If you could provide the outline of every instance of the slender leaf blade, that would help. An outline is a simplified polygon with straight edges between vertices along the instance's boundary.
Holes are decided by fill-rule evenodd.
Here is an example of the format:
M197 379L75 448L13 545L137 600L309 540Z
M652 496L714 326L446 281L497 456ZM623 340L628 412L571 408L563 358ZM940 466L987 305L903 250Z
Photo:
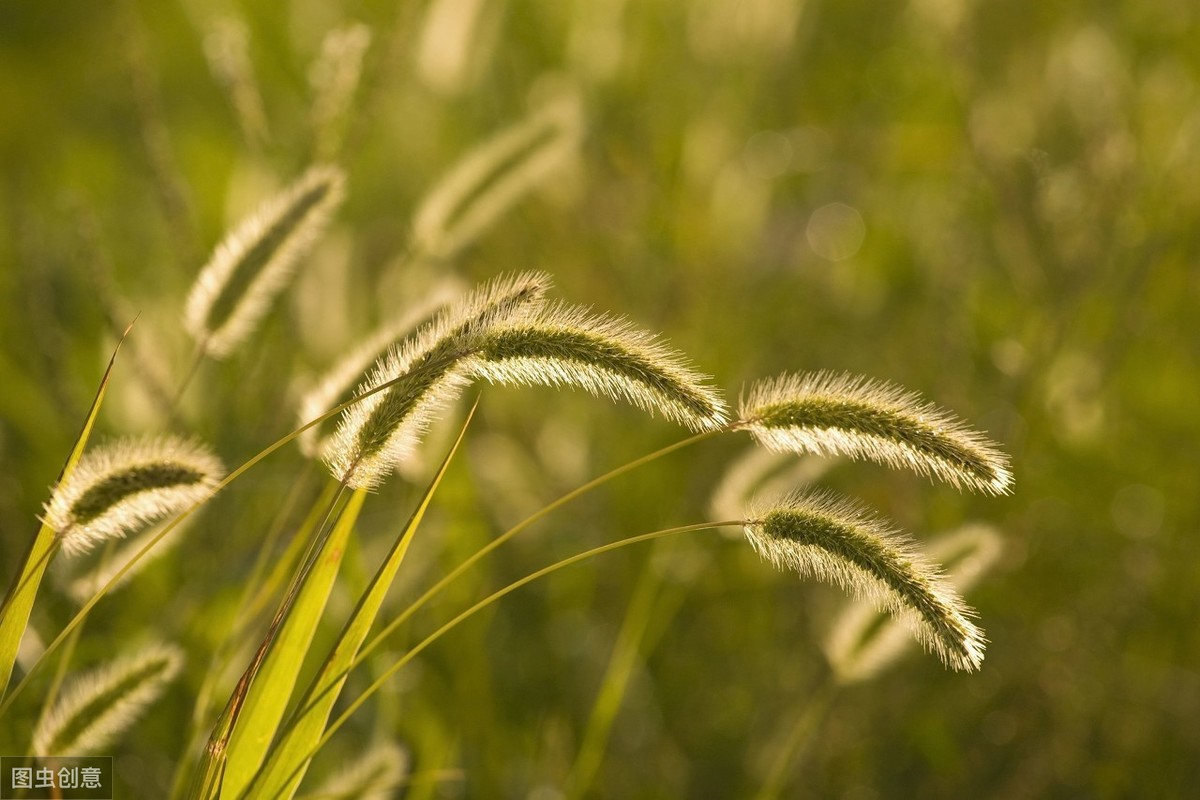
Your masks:
M0 610L0 698L6 690L42 577L51 558L56 544L56 532L43 522L34 538L21 568L14 578ZM133 324L131 321L114 348L81 431L56 483L61 483L75 468L83 454L99 413L118 353Z
M346 543L367 495L366 490L356 490L338 519L300 590L261 666L255 675L232 731L221 796L231 798L239 797L260 767L282 719L341 565Z
M304 775L312 750L324 731L330 714L354 660L376 619L380 608L437 488L464 437L473 412L473 408L459 434L425 491L419 503L365 592L331 652L303 698L292 721L284 732L279 745L274 748L261 774L250 787L248 798L292 798Z

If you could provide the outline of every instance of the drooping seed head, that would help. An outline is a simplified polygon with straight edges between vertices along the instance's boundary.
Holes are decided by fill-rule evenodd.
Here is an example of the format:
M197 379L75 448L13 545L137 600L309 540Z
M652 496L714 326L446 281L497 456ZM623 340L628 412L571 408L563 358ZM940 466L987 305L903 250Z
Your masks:
M623 320L591 314L582 308L557 305L543 308L528 318L498 326L484 337L474 367L475 374L494 383L580 387L593 394L628 402L650 413L657 412L696 431L719 429L728 419L727 407L714 388L704 383L708 378L692 370L682 355Z
M879 674L911 649L913 641L907 626L883 614L873 603L858 600L850 603L834 622L824 643L824 650L837 681L846 685L867 680ZM929 541L926 551L930 559L942 564L949 582L960 593L967 593L983 574L995 564L1003 549L1003 542L999 534L989 526L976 524L967 526Z
M956 486L999 495L1011 491L1012 477L1006 456L989 440L948 413L922 401L917 395L893 386L853 376L820 372L796 375L787 374L755 384L741 406L737 428L749 431L760 443L772 450L826 455L843 454L853 458L873 460L894 468L907 468L928 476L935 476Z
M954 670L974 671L982 663L985 641L981 630L968 619L974 615L939 571L918 552L912 542L870 513L849 501L823 493L807 494L796 493L773 502L755 504L744 530L754 549L777 567L791 569L803 576L834 583L857 596L873 599L910 626L919 641Z
M58 703L40 720L34 734L33 751L43 757L61 755L82 756L102 751L132 725L145 709L157 699L165 687L178 673L183 663L183 652L177 646L153 644L74 679L67 687Z
M431 190L416 211L413 224L413 245L416 250L434 258L450 258L477 238L508 209L561 168L578 146L584 128L582 102L576 94L565 94L533 112L526 119L496 134L463 157Z
M420 303L383 326L332 367L300 400L297 420L301 426L322 415L353 396L353 390L374 363L385 357L390 347L401 345L406 338L412 336L419 325L428 320L445 307L457 296L456 281L442 281L431 289ZM315 426L304 431L298 439L302 452L309 457L318 457L326 454L330 441L330 436L319 433L322 426Z
M97 543L113 537L122 537L131 531L179 512L207 498L222 476L223 466L212 452L197 442L170 437L145 439L121 440L86 453L66 479L56 487L45 507L45 521L57 533L64 552L74 555L88 551Z
M495 326L521 319L540 303L549 284L549 277L542 273L528 273L497 279L468 296L461 304L440 314L405 343L390 350L359 389L360 395L394 380L395 384L374 394L348 408L331 439L325 458L336 478L356 488L377 486L394 468L395 464L408 454L440 410L455 400L472 380L472 363L483 339Z
M396 790L408 777L410 761L408 751L393 742L384 742L370 748L360 757L335 774L316 791L314 796L331 800L388 800L396 796Z
M263 205L223 240L193 286L185 305L185 327L208 354L218 358L227 355L252 332L277 295L292 277L297 263L324 229L333 211L341 203L344 193L344 176L340 169L329 165L312 168L293 185Z
M371 30L365 25L358 23L329 31L322 42L320 54L309 70L309 80L314 92L311 116L317 143L317 153L324 158L332 158L338 151L341 141L342 126L360 81L364 54L371 42Z

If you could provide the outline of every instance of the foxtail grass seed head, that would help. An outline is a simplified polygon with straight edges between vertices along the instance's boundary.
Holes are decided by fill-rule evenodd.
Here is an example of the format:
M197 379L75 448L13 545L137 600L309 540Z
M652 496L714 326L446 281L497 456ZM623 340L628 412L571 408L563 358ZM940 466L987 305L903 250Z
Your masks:
M535 111L526 119L492 137L467 154L433 188L418 207L413 220L413 246L416 251L433 258L449 259L475 240L512 206L562 168L576 152L584 130L582 102L576 93L565 93Z
M727 422L728 408L714 388L704 383L708 378L692 370L681 354L667 347L655 337L620 319L591 314L583 309L557 304L543 308L526 319L500 325L484 337L474 367L475 374L493 383L579 387L595 395L628 402L648 412L657 412L696 431L715 430Z
M86 453L66 479L56 487L45 507L44 521L57 533L62 548L67 555L77 555L110 538L121 537L132 531L175 514L207 498L222 477L224 469L219 459L206 447L194 441L170 437L121 440Z
M396 789L408 778L410 761L408 751L399 745L391 742L384 742L371 747L360 757L327 780L311 797L315 800L387 800L396 796Z
M807 494L795 493L773 502L754 503L744 532L755 550L778 568L792 569L801 575L836 584L856 596L873 599L909 625L922 645L955 670L975 671L982 663L985 641L982 631L968 619L974 615L936 568L922 557L911 541L856 504L825 493Z
M253 145L261 145L270 141L270 133L258 83L255 78L253 67L249 52L249 36L244 21L236 16L225 16L214 23L204 37L203 47L211 72L227 93L246 140Z
M431 288L422 302L383 326L327 371L301 399L299 404L298 423L302 426L352 397L355 385L376 361L386 356L388 349L401 343L405 337L412 335L419 324L429 319L452 302L456 293L452 290L456 282L444 281ZM306 429L297 440L304 455L315 458L324 455L331 437L321 435L321 425Z
M824 642L823 648L836 679L843 686L871 679L892 665L911 649L913 640L907 627L879 611L873 603L857 600L850 603L834 622ZM997 561L1003 549L1003 540L995 529L986 525L974 524L930 540L925 549L930 560L943 564L949 582L961 593L967 593Z
M751 500L757 496L781 496L790 490L803 488L821 478L836 461L812 456L796 458L793 454L771 451L751 443L726 469L713 491L709 504L709 512L714 519L735 519L740 517ZM721 528L722 535L732 539L742 535L734 528Z
M754 438L771 450L829 455L843 454L853 458L873 460L894 468L909 468L920 474L938 477L956 487L1003 495L1011 490L1012 478L1007 458L992 442L945 411L922 401L918 396L897 387L849 375L821 372L782 376L755 384L740 406L741 418L734 427L749 431Z
M322 43L320 54L309 70L309 80L314 92L311 115L319 156L326 159L333 158L340 148L343 127L361 76L364 55L371 42L371 30L365 25L358 23L329 31Z
M340 169L332 166L318 166L312 168L293 185L263 205L223 240L193 286L185 306L185 327L207 354L219 358L227 355L251 333L293 274L297 263L324 229L334 209L341 203L344 193L344 177Z
M547 274L534 272L496 279L469 295L462 303L441 313L401 346L392 347L357 392L362 394L391 381L397 382L347 409L333 435L324 457L336 478L355 488L376 487L413 448L440 410L455 400L472 380L472 363L482 338L499 324L515 322L531 312L541 301L550 283Z
M134 723L144 710L158 698L167 684L177 675L184 661L182 649L171 645L153 644L74 679L68 685L58 703L43 716L34 732L33 747L35 754L43 757L61 755L81 756L102 752Z

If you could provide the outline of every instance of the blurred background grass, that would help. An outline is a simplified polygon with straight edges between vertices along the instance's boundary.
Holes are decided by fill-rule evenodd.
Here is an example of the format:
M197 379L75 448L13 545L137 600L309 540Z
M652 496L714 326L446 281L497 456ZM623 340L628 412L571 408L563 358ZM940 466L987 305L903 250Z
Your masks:
M1196 398L1200 396L1200 179L1200 9L1186 0L1140 3L798 2L794 0L315 2L121 2L0 5L0 522L0 554L7 582L81 420L120 325L142 312L111 392L101 434L163 430L153 385L175 386L190 351L178 324L185 291L226 227L315 158L309 71L327 30L360 21L374 33L341 147L351 191L337 222L249 349L202 370L187 399L187 426L235 465L287 430L302 382L429 285L399 263L415 203L466 150L563 84L580 89L588 131L578 159L442 271L475 283L504 271L539 267L554 274L559 295L661 330L734 396L745 382L791 369L850 370L911 386L991 433L1014 458L1017 492L1007 499L976 498L867 465L836 465L824 482L858 495L921 537L973 520L995 523L1007 540L1002 564L970 595L992 642L981 674L956 675L917 655L872 681L840 693L790 773L790 797L1183 796L1200 784L1200 565ZM333 766L376 730L409 742L419 769L461 765L466 780L437 786L440 796L553 798L569 772L620 624L641 575L657 574L661 589L593 790L595 797L731 797L752 795L796 720L831 679L819 645L843 597L772 571L740 542L705 534L583 565L516 594L433 649L325 754ZM395 603L562 490L679 436L668 424L571 394L488 390L465 458L452 475ZM75 659L83 666L111 656L115 644L155 631L193 652L186 678L119 752L118 773L132 791L166 781L221 618L236 612L237 582L304 463L291 451L241 480L194 525L179 549L97 610ZM746 442L724 441L668 458L559 513L450 593L440 614L550 560L623 535L703 519L713 487ZM406 512L412 489L397 480L367 506L362 571ZM204 50L243 41L254 81L238 107ZM48 640L73 611L68 599L47 589L32 624ZM5 753L25 746L8 730Z

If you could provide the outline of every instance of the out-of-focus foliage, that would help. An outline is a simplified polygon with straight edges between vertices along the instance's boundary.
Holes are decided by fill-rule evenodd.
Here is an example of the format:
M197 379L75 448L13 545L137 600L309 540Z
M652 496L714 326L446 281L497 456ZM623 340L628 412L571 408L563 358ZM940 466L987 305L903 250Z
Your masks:
M182 421L233 465L287 431L306 382L448 271L474 284L507 270L547 269L565 295L662 331L727 388L786 370L849 370L913 387L987 431L1012 455L1017 492L1006 499L976 497L863 465L835 465L822 482L852 491L920 537L981 519L1003 532L1006 555L969 595L991 642L980 674L952 674L928 657L909 657L871 681L838 691L789 770L788 797L1175 797L1200 784L1200 495L1195 488L1200 419L1200 8L1188 0L1139 3L820 2L816 0L466 0L255 3L123 2L4 3L0 21L0 580L8 581L85 412L117 331L141 312L106 399L98 437L168 430L162 404L189 364L181 313L188 286L227 227L318 158L337 159L348 172L347 204L252 344L223 362L204 364L187 394ZM612 555L521 591L435 646L319 757L313 776L332 774L374 730L407 742L415 771L462 767L464 778L413 789L409 796L554 797L570 772L612 647L639 577L654 570L662 584L591 792L599 798L752 796L799 718L833 680L819 645L845 599L766 568L748 548L714 534ZM115 754L120 796L158 796L185 745L181 734L210 654L266 528L306 465L290 447L217 499L174 548L96 610L73 658L78 668L108 658L116 642L152 636L184 644L186 672ZM672 440L671 425L549 390L492 390L406 566L397 606L513 522L582 480ZM468 149L568 88L582 96L587 131L578 157L450 264L401 264L413 213L424 194ZM560 512L489 561L416 621L409 642L462 605L548 561L624 535L702 519L723 471L745 442L716 442L658 463ZM362 48L361 31L324 45L328 32L369 29L360 85L340 118L333 102L312 106L333 72L315 67L325 47ZM368 573L407 512L414 491L398 481L368 504L358 570ZM75 610L66 573L49 575L31 624L48 641ZM28 746L0 732L5 754Z

